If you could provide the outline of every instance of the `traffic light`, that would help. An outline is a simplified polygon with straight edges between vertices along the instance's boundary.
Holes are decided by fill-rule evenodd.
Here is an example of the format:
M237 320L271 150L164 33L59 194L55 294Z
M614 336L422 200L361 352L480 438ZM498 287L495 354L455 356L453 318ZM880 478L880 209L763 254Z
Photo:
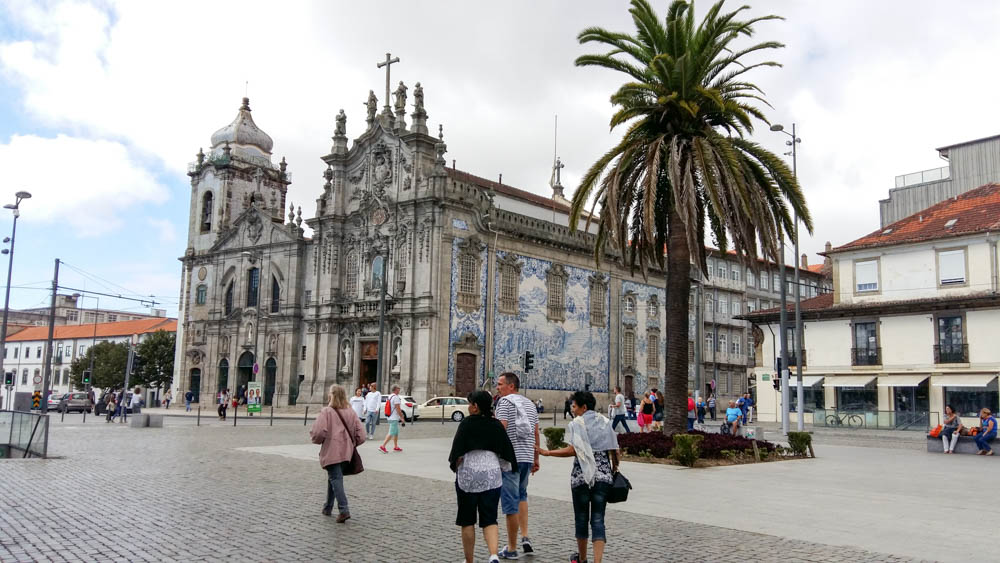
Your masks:
M90 385L91 381L91 371L89 370L84 370L83 372L82 379L82 383L85 385Z
M780 375L775 375L772 379L773 383L773 387L776 391L780 391L781 389L781 380Z
M135 375L137 373L141 373L143 365L143 360L141 356L137 354L134 354L131 369L131 375Z
M524 371L527 372L531 371L533 368L533 362L534 356L532 352L526 350L524 357Z
M14 380L15 376L14 372L5 372L4 377L4 385L9 387L14 385Z

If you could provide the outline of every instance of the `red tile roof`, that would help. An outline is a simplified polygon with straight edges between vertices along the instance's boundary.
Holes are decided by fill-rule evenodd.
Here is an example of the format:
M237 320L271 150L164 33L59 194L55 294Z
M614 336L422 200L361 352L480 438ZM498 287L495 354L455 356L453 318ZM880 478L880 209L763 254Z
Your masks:
M168 318L148 318L128 321L105 323L55 326L53 339L57 340L87 338L103 338L155 332L161 330L176 332L177 326L177 320ZM47 340L49 326L32 326L6 338L6 342L23 341L32 341Z
M816 273L822 273L822 271L825 265L824 263L820 263L816 264L808 265L806 269L811 272Z
M866 236L836 248L832 252L887 246L961 236L990 231L1000 230L1000 184L988 184L939 203L887 226Z
M828 308L833 305L833 292L821 294L813 298L802 300L800 302L800 310L804 312ZM780 306L768 309L764 309L745 315L749 317L756 315L766 315L780 313ZM786 300L786 311L794 312L794 298Z

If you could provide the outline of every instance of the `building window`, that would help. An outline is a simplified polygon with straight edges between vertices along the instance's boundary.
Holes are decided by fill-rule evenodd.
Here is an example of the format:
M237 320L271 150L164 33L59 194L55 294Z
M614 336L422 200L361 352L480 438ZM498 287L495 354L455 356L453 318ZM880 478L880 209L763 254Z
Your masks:
M963 417L978 417L981 408L989 408L992 412L996 412L1000 398L997 379L993 379L987 387L945 387L945 403L952 406L956 413Z
M647 366L649 370L658 370L659 360L659 339L658 334L652 333L648 336L647 353Z
M708 311L714 311L714 302L712 298L712 295L708 294L706 294L705 299L705 310Z
M705 334L704 350L705 354L709 355L713 352L715 343L714 342L714 336L710 333Z
M965 249L955 249L957 250L938 251L937 256L939 281L940 285L960 285L966 283L966 254Z
M765 273L761 273L760 278L760 289L765 290L767 290L769 285L768 280L768 275Z
M741 336L733 334L732 338L731 347L731 354L738 356L742 354L741 347Z
M312 294L312 290L305 290L304 295L304 302L307 304L311 302Z
M348 299L356 299L358 287L358 257L357 252L352 250L348 254L345 265L345 294Z
M71 311L67 311L67 321L72 322L76 322L78 319L78 311L72 310Z
M738 282L740 281L740 269L738 266L734 266L731 271L732 280Z
M201 231L203 233L211 231L213 211L213 192L206 192L203 198L202 208Z
M747 309L749 313L755 312L757 310L756 299L748 299L747 304Z
M635 348L635 334L633 330L625 330L623 334L622 344L623 350L622 354L624 367L627 368L634 368Z
M878 260L867 260L863 261L855 262L855 276L856 292L876 292L879 290L878 269Z
M26 368L24 369L23 370L21 380L21 384L23 385L27 384L28 374L29 373L27 368Z
M658 319L659 315L659 307L658 298L656 295L652 295L647 305L647 316L649 320L654 320Z
M728 312L728 299L725 295L721 295L717 303L717 308L716 312L724 314Z
M727 268L724 262L717 262L717 277L723 280L728 279L728 275Z
M772 289L776 292L780 292L781 287L780 282L780 275L776 273L772 275Z
M748 358L753 359L755 358L755 344L754 339L752 334L747 334L747 354Z
M748 268L746 272L746 278L748 287L754 287L756 283L756 279L752 271Z
M410 258L410 246L408 236L404 235L404 240L397 246L397 250L394 262L396 291L402 291L405 286L406 279L408 271L408 265Z
M248 272L246 307L256 307L258 303L260 280L260 269L256 268L250 268Z
M4 349L4 359L7 359L8 355L8 349L6 346Z
M374 257L371 264L370 285L371 290L379 290L382 285L383 268L385 264L384 257L380 255Z
M15 347L14 352L14 358L17 359L18 357L19 351L19 347Z
M504 256L498 259L500 274L500 297L498 307L501 313L516 315L519 310L519 286L520 280L521 264L513 253L506 253Z
M636 301L634 295L626 295L623 301L624 312L628 314L634 314L635 310Z
M307 346L302 345L301 350L301 354L300 359L302 360L306 360L307 354Z
M818 380L816 383L810 386L803 386L804 397L803 408L803 412L810 413L824 409L824 389ZM793 379L789 377L789 382L791 387L789 395L790 399L789 403L791 412L797 412L797 384L793 383Z
M865 387L837 387L837 410L843 411L866 412L876 412L878 409L878 392L874 380Z
M872 365L881 365L877 337L876 322L872 322L858 322L854 323L854 348L852 356L853 361L853 365L863 366Z
M91 323L95 321L97 315L93 312L85 312L84 315L84 319L87 323Z
M732 303L732 315L737 316L735 315L740 315L742 313L741 308L741 304L739 300L738 299L734 299Z
M40 359L42 356L43 347L41 346L37 346L36 351L36 359ZM30 354L30 347L25 347L25 352L23 357L28 358ZM16 358L16 353L15 356Z
M938 330L938 344L935 351L935 363L968 363L968 358L964 341L963 316L942 316L937 318Z
M270 309L271 313L278 313L280 309L280 285L276 277L272 275L271 302L271 307Z
M234 282L231 281L228 285L225 293L224 308L225 315L227 316L231 314L233 310L234 300Z
M566 302L566 289L568 278L568 274L565 269L561 264L555 264L548 270L546 279L547 291L547 316L549 320L560 321L565 320Z
M108 314L108 322L117 322L118 320L118 315L116 314Z
M595 326L602 327L606 326L606 308L607 282L605 277L600 274L595 274L590 277L590 290L589 294L590 310L590 320L591 326Z
M717 351L721 353L727 353L727 337L724 333L718 335L718 344Z
M196 305L203 305L206 303L207 291L207 285L199 285L196 290Z
M482 299L481 290L481 252L485 247L476 236L459 243L457 261L458 272L457 303L460 309L467 312L475 311L480 308Z

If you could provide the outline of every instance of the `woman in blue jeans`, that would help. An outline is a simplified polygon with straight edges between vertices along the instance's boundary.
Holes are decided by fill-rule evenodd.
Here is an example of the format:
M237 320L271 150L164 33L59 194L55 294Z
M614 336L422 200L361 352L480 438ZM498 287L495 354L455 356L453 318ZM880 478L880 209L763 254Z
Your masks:
M991 415L991 411L987 408L983 408L980 413L981 426L979 432L974 439L979 450L978 455L995 455L989 443L997 436L997 419Z
M592 537L595 562L601 563L606 541L604 521L607 496L613 482L613 476L619 463L617 437L609 419L595 412L596 400L591 392L575 392L572 397L571 409L575 418L567 427L565 437L568 446L555 450L538 449L539 455L559 457L575 457L570 477L575 520L575 535L579 549L569 560L574 563L587 563L588 532L592 530Z

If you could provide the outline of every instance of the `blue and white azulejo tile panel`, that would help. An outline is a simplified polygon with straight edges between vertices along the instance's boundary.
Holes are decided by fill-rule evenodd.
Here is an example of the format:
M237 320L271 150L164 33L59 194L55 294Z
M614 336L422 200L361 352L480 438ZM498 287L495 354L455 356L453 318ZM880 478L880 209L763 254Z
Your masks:
M622 298L632 293L636 300L634 313L626 313L623 307L619 307L623 329L630 326L635 332L635 358L633 388L637 396L650 387L648 378L657 377L658 387L662 389L666 355L666 325L665 288L626 280L622 282ZM657 373L650 373L648 362L649 356L648 344L650 331L659 331ZM656 295L656 315L650 315L650 303Z
M469 312L458 309L458 278L460 271L458 262L459 246L466 239L456 238L452 243L450 307L447 380L450 385L454 385L455 365L455 358L454 349L455 345L467 332L475 335L480 346L485 346L486 287L487 269L486 250L485 246L478 252L480 261L480 305L475 311ZM478 366L478 381L482 382L485 376L484 371L484 361L479 361Z

